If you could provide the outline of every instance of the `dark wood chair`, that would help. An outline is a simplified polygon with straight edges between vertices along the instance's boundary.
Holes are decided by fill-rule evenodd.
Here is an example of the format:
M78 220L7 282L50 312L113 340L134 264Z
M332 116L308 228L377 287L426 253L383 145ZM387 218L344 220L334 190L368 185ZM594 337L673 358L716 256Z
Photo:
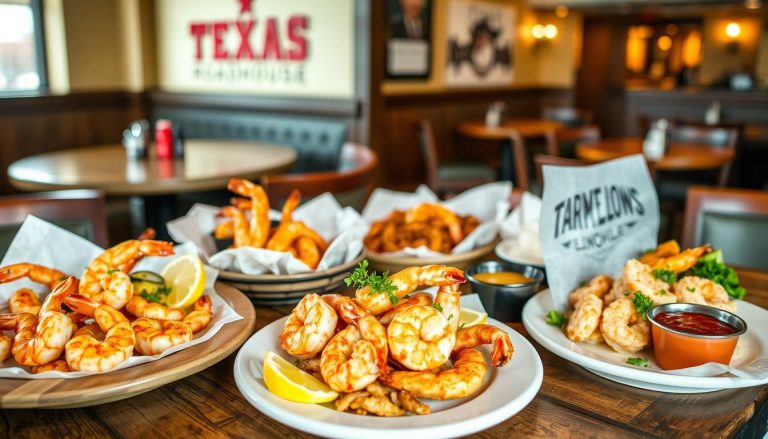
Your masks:
M5 196L0 198L0 252L5 253L19 228L29 214L50 222L81 236L103 247L108 246L107 228L104 196L102 192L93 190L65 190L57 191Z
M565 166L583 166L591 164L584 160L540 154L534 156L533 161L535 166L536 182L536 191L540 196L543 192L543 173L542 169L544 165Z
M438 155L433 124L430 120L424 119L419 123L420 144L426 168L427 182L428 186L439 195L457 194L475 186L491 182L496 180L496 170L486 164L469 162L459 163L441 163Z
M569 107L545 107L542 111L542 118L548 120L558 121L569 127L577 127L592 124L593 114L591 110Z
M366 146L352 143L347 143L342 147L339 171L295 174L269 175L262 177L260 181L269 196L271 207L279 210L293 189L298 189L301 193L304 200L320 195L326 192L332 193L343 206L351 206L360 211L364 205L374 186L374 173L379 161L377 154Z
M768 271L768 254L765 250L768 246L768 191L707 187L693 187L688 190L682 239L683 247L690 247L708 243L723 251L726 263Z
M601 132L599 127L595 125L587 125L576 127L565 127L559 130L555 134L555 142L557 150L557 155L568 158L576 158L575 150L577 145L581 143L598 142L601 140Z

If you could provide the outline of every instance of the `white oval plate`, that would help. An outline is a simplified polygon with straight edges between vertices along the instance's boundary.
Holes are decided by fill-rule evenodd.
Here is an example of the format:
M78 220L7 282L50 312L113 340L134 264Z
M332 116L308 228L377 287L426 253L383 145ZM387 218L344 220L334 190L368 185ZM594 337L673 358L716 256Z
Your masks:
M520 248L517 238L511 238L503 241L498 244L495 249L496 255L501 259L507 262L523 265L532 265L543 269L545 264L541 256L532 255Z
M489 323L505 330L509 335L515 349L512 360L502 368L489 367L483 389L477 394L468 398L445 401L426 401L432 408L432 414L420 416L407 416L392 418L364 416L336 411L332 404L305 404L288 401L278 397L269 392L264 383L261 372L264 357L268 351L273 351L287 359L292 359L280 346L278 339L287 317L274 322L255 333L242 347L235 360L234 373L236 384L243 395L253 406L268 416L284 424L308 433L329 437L347 438L388 439L395 437L417 437L421 439L463 436L492 427L519 412L535 397L541 385L543 377L543 367L539 356L531 344L522 336L505 324L489 318ZM489 349L484 345L481 349L490 362Z
M748 387L768 384L768 379L763 380L738 377L729 375L699 377L665 373L655 365L652 349L648 349L636 354L617 353L604 343L594 345L586 343L576 343L569 340L561 329L547 324L546 313L555 307L549 290L544 290L533 297L526 303L522 315L523 324L531 336L544 347L560 357L573 362L608 379L631 386L674 393L686 393L683 389L691 389L689 393L697 393L705 391ZM736 367L744 366L764 357L768 348L768 311L760 307L744 301L738 301L738 315L747 322L748 332L740 337L738 346L730 365ZM649 360L649 368L631 366L625 363L627 357L643 357Z

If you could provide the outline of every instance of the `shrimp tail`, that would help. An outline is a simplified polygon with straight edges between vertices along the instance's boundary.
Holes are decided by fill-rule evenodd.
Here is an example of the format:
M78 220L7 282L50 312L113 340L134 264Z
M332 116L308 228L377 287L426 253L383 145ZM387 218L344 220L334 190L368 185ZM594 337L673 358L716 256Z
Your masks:
M82 295L78 294L74 294L67 296L64 300L65 304L70 307L73 311L90 316L94 316L93 315L96 309L101 305L99 302Z
M0 315L0 330L15 330L18 324L19 320L19 313L13 313L9 314L4 314Z

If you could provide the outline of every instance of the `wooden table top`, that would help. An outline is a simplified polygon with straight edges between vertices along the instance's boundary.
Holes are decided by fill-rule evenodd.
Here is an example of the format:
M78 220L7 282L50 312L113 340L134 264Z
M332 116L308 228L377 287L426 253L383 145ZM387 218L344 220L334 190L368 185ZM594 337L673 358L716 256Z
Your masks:
M733 149L720 148L704 144L676 143L672 142L667 148L663 157L657 160L647 160L654 165L656 170L674 171L712 169L719 168L734 159L735 153ZM642 154L643 138L618 138L614 139L606 139L593 143L583 143L576 146L576 154L579 158L594 162L601 162L635 154Z
M178 160L157 160L151 149L146 160L128 160L123 146L118 144L79 148L37 155L18 160L9 166L8 173L11 184L18 189L26 191L37 191L67 189L99 189L110 195L157 195L225 188L228 180L233 177L255 179L269 173L280 173L290 168L296 160L298 154L290 147L257 142L192 139L185 141L185 158Z
M511 130L517 131L522 137L533 137L544 136L563 128L563 124L559 122L550 120L530 118L504 118L500 126L496 127L487 126L484 121L470 121L462 122L457 125L457 129L462 135L487 140L501 140L509 138L509 134Z

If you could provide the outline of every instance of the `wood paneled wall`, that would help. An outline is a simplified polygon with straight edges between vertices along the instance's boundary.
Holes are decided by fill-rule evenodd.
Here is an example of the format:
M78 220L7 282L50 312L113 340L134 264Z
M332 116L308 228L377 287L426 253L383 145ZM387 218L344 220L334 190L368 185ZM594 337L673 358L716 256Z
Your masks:
M32 155L69 148L110 143L119 143L124 129L130 121L147 116L146 96L142 93L112 92L95 92L91 93L74 93L69 95L4 98L0 102L0 193L7 194L15 192L8 181L7 169L10 164L19 159Z

